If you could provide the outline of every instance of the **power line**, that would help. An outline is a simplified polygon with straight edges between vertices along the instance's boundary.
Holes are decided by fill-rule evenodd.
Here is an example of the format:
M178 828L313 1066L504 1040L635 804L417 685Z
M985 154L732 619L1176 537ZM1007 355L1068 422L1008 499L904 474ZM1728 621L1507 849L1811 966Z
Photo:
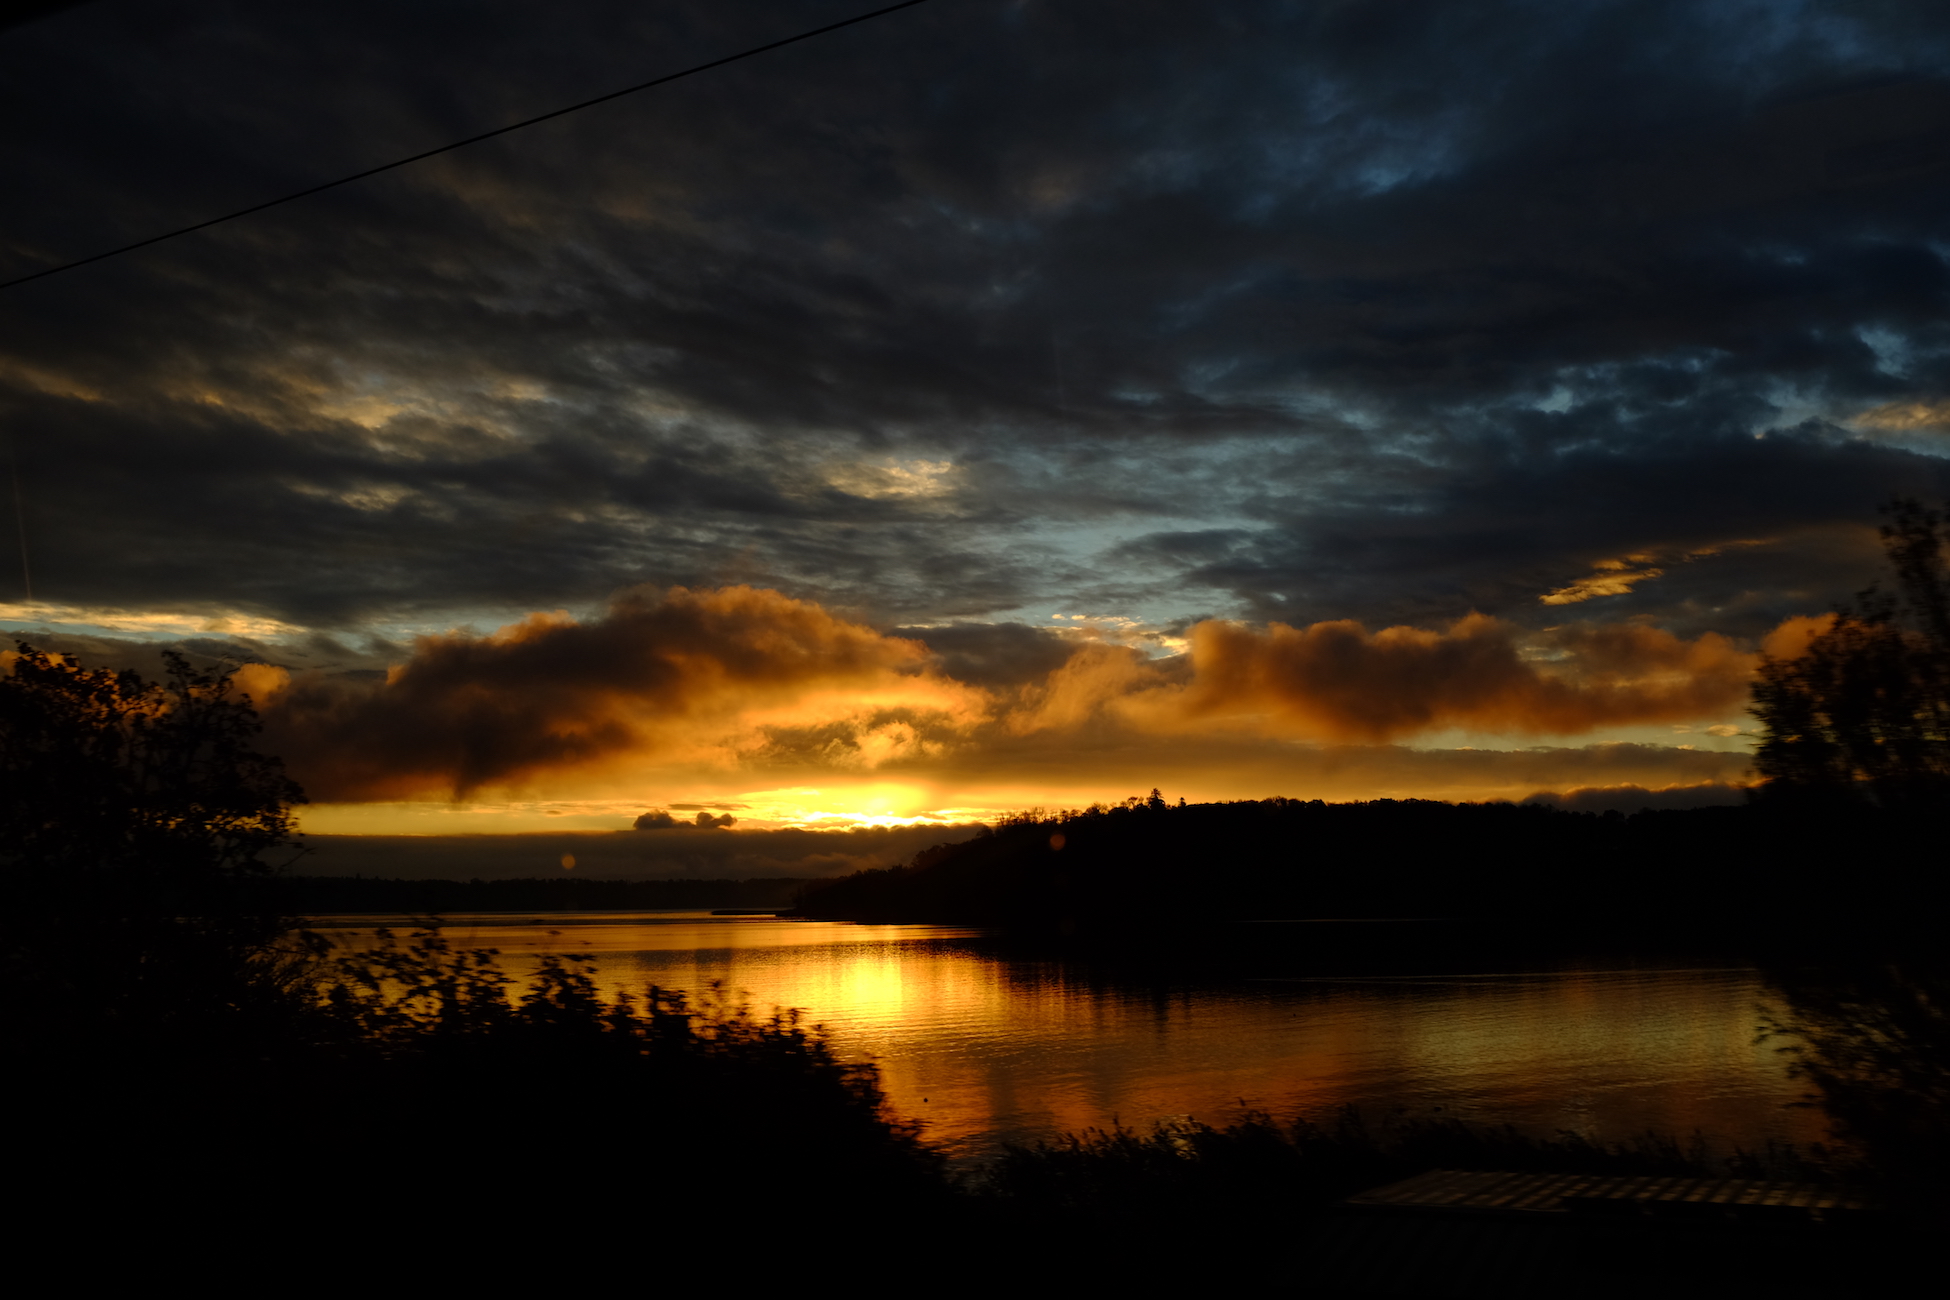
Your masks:
M800 33L456 141L140 241L0 283L3 290L111 258L309 196L626 96L915 6L926 0L903 0L899 3Z

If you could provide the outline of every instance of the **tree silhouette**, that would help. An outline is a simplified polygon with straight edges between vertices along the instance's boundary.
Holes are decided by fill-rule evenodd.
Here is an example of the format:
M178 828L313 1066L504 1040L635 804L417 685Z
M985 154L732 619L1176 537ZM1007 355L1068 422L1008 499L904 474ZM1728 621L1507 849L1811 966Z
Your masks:
M1809 887L1820 891L1833 924L1820 947L1774 962L1768 976L1786 1005L1766 1028L1793 1053L1795 1073L1811 1084L1838 1137L1863 1163L1863 1172L1900 1201L1942 1207L1942 1164L1950 1152L1950 984L1936 931L1944 901L1942 819L1950 800L1950 520L1911 499L1886 505L1881 541L1897 582L1894 594L1871 586L1797 657L1762 661L1753 711L1766 728L1755 761L1764 781L1759 802L1795 813L1775 859L1810 863Z
M291 810L304 796L277 761L251 748L259 726L249 698L235 695L230 673L196 670L181 655L166 653L167 678L151 683L132 671L84 668L73 660L25 645L0 659L0 886L5 895L0 944L16 1031L67 1037L125 1037L193 1039L187 1022L273 1008L302 965L279 941L290 927L269 887L266 853L295 842Z
M264 870L263 853L293 841L292 806L305 801L301 789L284 774L281 763L250 748L259 727L251 702L233 695L230 674L195 671L180 654L165 652L170 674L162 683L149 683L134 672L92 668L21 645L0 683L0 776L7 794L0 808L0 861L10 873L51 876L124 906L144 894L175 907L202 885Z
M1766 796L1873 804L1887 808L1930 809L1950 795L1950 567L1950 520L1912 500L1899 498L1884 508L1892 522L1880 529L1885 552L1896 574L1897 594L1870 587L1797 657L1762 659L1752 712L1765 729L1754 759Z

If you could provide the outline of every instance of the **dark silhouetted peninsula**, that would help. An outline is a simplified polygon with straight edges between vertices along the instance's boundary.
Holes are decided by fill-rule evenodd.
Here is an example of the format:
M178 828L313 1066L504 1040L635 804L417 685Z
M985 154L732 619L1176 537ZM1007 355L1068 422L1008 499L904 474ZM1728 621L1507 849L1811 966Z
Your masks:
M1728 807L1599 814L1565 812L1548 806L1384 800L1336 804L1288 799L1173 806L1155 791L1117 806L1011 816L973 839L928 848L908 864L813 884L803 893L802 914L811 918L985 925L1017 933L1088 938L1198 923L1411 918L1510 922L1558 933L1688 937L1750 936L1817 923L1832 935L1854 924L1879 930L1941 903L1943 874L1926 849L1939 841L1936 817L1825 808L1819 818L1800 817L1791 806Z

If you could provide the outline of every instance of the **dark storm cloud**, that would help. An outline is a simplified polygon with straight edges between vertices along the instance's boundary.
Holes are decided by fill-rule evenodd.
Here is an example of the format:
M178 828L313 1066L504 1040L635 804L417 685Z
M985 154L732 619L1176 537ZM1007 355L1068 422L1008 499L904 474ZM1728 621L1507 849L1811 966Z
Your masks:
M1844 423L1861 411L1950 392L1944 195L1950 174L1950 18L1919 5L937 2L153 250L0 294L0 422L19 460L39 596L78 605L214 604L326 628L594 603L629 583L765 584L877 623L966 621L1042 601L1281 619L1439 622L1473 610L1536 623L1561 616L1541 601L1614 561L1662 571L1593 601L1684 628L1751 634L1861 586L1872 506L1895 490L1944 493L1943 459ZM0 53L13 205L0 232L0 274L19 274L847 14L840 4L661 5L132 3L83 7L7 32ZM927 639L959 672L1040 650L1011 631L980 647L964 631Z
M1940 459L1803 429L1761 437L1715 428L1679 428L1631 439L1614 411L1579 421L1575 412L1557 418L1534 413L1509 423L1535 436L1480 437L1455 450L1443 465L1376 466L1351 501L1264 501L1262 529L1150 534L1119 549L1131 566L1175 566L1199 584L1233 590L1261 617L1293 622L1340 616L1421 625L1465 609L1544 624L1571 612L1545 598L1572 586L1604 562L1635 556L1658 573L1579 612L1707 620L1699 625L1750 636L1875 579L1881 555L1874 539L1875 506L1893 492L1939 498L1950 494L1950 466Z
M932 654L935 663L944 675L981 688L1015 688L1049 675L1070 659L1077 643L1047 629L1008 623L892 628L889 635L923 642Z
M921 647L836 619L817 607L746 587L707 592L634 590L618 596L603 619L587 623L539 614L486 638L461 634L419 638L410 657L377 682L328 673L266 678L267 739L319 797L352 800L450 793L458 799L485 785L517 785L537 775L696 749L699 740L750 709L796 705L806 697L841 690L865 691L897 684L921 657Z

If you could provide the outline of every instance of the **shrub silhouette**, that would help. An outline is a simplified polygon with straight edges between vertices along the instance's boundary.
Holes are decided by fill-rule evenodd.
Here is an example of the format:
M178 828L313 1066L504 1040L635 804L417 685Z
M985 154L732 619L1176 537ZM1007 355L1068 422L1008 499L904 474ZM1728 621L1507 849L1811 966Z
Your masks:
M927 1214L950 1194L941 1156L921 1139L921 1128L890 1111L874 1064L843 1060L822 1030L787 1010L760 1016L713 985L700 1002L652 985L641 995L604 996L587 954L547 955L530 978L515 980L493 950L457 948L430 924L407 937L381 930L374 949L327 958L317 979L322 1011L299 1078L288 1079L275 1114L245 1127L255 1135L235 1158L242 1182L259 1176L266 1151L299 1141L315 1149L438 1151L443 1175L459 1186L542 1186L571 1175L579 1192L575 1217L587 1231L616 1216L633 1225L659 1221L689 1233L716 1232L724 1215L796 1223L828 1217ZM473 1232L474 1201L453 1197L413 1207L429 1226ZM326 1202L361 1195L366 1174L356 1169L322 1179L317 1190ZM221 1135L238 1131L235 1112L209 1123Z
M725 1086L736 1072L787 1082L803 1102L816 1102L873 1140L895 1161L932 1169L938 1157L920 1141L921 1127L891 1114L872 1063L842 1061L821 1028L805 1026L798 1010L776 1010L764 1018L728 998L715 981L698 1006L685 993L649 985L640 999L625 993L604 997L588 953L545 954L524 989L500 967L498 950L454 948L432 922L404 939L389 929L377 930L374 949L339 956L324 966L318 980L328 1032L366 1054L394 1060L445 1061L542 1060L550 1070L603 1065L711 1078ZM763 1126L773 1122L748 1115L740 1122Z

